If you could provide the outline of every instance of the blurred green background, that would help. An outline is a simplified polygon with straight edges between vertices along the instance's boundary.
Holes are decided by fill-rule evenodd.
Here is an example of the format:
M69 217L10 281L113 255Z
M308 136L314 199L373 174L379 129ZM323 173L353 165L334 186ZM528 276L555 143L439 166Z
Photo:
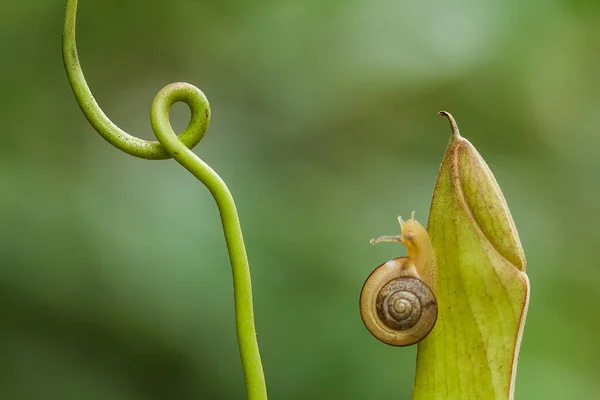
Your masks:
M134 135L152 139L148 114L153 97L163 85L183 79L200 87L210 99L213 115L208 134L196 150L228 183L237 201L252 268L257 330L271 399L408 399L411 393L416 348L393 349L370 337L358 314L358 297L363 281L375 266L404 252L402 245L369 246L369 238L398 231L396 216L416 211L417 219L425 223L437 170L450 135L447 122L435 116L443 108L455 114L463 134L476 146L495 173L510 206L525 249L532 292L516 383L516 399L600 399L598 330L600 326L600 271L598 267L600 196L599 120L600 96L600 3L596 1L392 1L388 0L210 1L175 0L170 2L80 0L78 43L84 71L96 98L113 121ZM63 71L60 48L64 1L3 2L0 12L0 127L0 399L242 399L244 386L235 336L230 269L216 207L207 190L173 160L148 162L119 153L92 130L77 106ZM178 103L172 111L173 124L179 131L187 124L187 107Z

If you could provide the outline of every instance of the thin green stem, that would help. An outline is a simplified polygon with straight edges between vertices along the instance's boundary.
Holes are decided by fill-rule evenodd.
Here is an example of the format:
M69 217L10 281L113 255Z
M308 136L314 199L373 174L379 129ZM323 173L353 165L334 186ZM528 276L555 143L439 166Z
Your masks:
M250 272L247 256L239 219L234 200L227 186L217 173L179 140L172 128L169 119L169 111L172 105L179 101L178 92L169 91L167 86L158 93L152 105L151 114L151 123L156 136L168 153L207 187L216 201L220 214L233 271L234 299L235 303L237 335L242 364L245 374L248 399L267 399L266 389L255 331Z
M78 103L88 121L103 138L123 152L143 159L166 159L171 158L159 142L143 140L128 134L113 123L106 115L95 100L84 76L78 56L76 44L76 26L77 0L67 0L65 20L63 34L63 59L68 79ZM192 148L200 142L206 132L210 119L210 110L208 101L202 92L194 86L186 83L179 83L165 87L174 90L181 90L182 95L179 100L185 102L191 109L191 119L185 130L179 135L179 139L188 147Z
M70 84L81 109L88 120L101 136L114 146L131 155L146 159L164 159L173 157L206 186L216 201L220 214L232 268L237 339L246 383L247 398L251 400L267 400L266 387L255 330L250 271L239 219L233 198L227 186L214 170L190 150L204 137L210 118L210 110L208 101L202 92L194 86L186 83L176 83L165 86L155 97L151 110L151 123L158 141L146 141L130 135L119 128L106 116L93 97L84 77L77 54L75 36L77 0L67 0L65 22L63 36L63 59ZM186 129L178 137L172 129L169 118L169 112L172 105L180 101L185 102L191 109L191 119Z

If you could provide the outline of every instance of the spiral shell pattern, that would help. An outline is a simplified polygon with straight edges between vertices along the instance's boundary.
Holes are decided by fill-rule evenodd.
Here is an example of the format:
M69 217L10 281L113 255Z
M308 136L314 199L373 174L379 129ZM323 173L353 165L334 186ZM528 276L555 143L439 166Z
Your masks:
M396 346L406 346L416 343L426 337L433 328L437 319L437 302L431 289L422 281L414 276L414 269L409 259L402 257L387 262L378 267L368 278L361 293L360 304L361 315L367 329L377 338L385 343Z

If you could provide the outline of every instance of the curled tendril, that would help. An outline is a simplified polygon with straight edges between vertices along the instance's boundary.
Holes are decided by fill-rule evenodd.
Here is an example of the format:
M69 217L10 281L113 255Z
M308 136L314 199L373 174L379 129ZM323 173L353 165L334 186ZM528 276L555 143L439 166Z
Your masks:
M190 150L204 137L210 118L210 110L207 99L201 91L193 85L185 83L176 83L165 86L155 97L151 110L151 124L158 141L148 141L129 135L114 124L104 113L93 97L83 74L77 54L75 33L77 6L78 0L67 0L63 38L63 59L70 84L81 109L90 123L101 136L118 149L133 156L146 159L162 159L173 158L188 170L207 187L216 201L220 214L232 268L237 339L246 383L247 398L253 400L262 400L267 399L266 387L255 330L250 273L242 232L235 204L232 195L224 182L215 171ZM180 101L185 102L191 109L191 119L185 130L178 136L172 129L169 118L169 112L172 105Z
M66 15L63 36L63 58L68 78L76 98L82 111L90 123L103 138L120 150L133 156L145 159L165 159L172 157L158 141L147 141L128 134L113 123L106 115L95 100L84 76L77 53L75 31L77 7L78 0L67 0ZM174 83L163 88L156 97L155 102L160 98L167 98L170 103L166 113L162 113L160 117L170 125L168 109L175 103L179 101L185 102L191 109L191 118L189 124L179 137L186 147L192 148L200 142L206 132L210 118L210 110L208 100L199 88L187 83Z

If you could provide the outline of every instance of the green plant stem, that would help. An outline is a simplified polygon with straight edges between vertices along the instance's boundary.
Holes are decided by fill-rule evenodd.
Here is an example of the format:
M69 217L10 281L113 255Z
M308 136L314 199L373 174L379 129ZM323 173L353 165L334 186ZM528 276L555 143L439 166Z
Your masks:
M67 0L63 37L63 60L68 79L77 101L82 111L89 122L102 137L118 149L133 156L145 159L166 159L171 158L159 142L144 140L128 134L113 123L106 115L95 100L84 76L78 56L76 44L76 29L77 0ZM210 119L210 110L208 101L202 92L193 85L185 83L178 83L165 87L181 92L179 100L185 102L191 109L191 119L185 130L179 135L179 139L188 147L192 148L199 143L207 130Z
M208 101L202 92L194 86L186 83L176 83L165 86L155 97L151 110L151 123L158 141L146 141L130 135L119 128L106 116L95 100L87 84L77 55L75 35L77 0L67 0L63 40L63 59L69 81L80 108L90 123L104 139L125 153L144 159L164 159L173 157L207 187L214 198L219 210L232 268L237 338L246 385L247 398L251 400L267 400L266 385L255 331L250 271L239 219L233 198L227 186L214 170L190 150L204 137L210 118L210 110ZM169 112L172 105L180 101L185 102L191 109L191 119L184 132L177 136L170 125Z
M249 399L267 399L266 389L257 341L255 332L250 272L246 251L239 220L234 200L227 186L217 173L181 142L171 127L169 120L169 108L178 101L177 94L164 88L157 95L152 105L151 114L151 123L157 138L167 151L184 167L206 186L216 201L220 214L233 271L234 296L236 316L237 335L242 364L246 377L246 386Z

